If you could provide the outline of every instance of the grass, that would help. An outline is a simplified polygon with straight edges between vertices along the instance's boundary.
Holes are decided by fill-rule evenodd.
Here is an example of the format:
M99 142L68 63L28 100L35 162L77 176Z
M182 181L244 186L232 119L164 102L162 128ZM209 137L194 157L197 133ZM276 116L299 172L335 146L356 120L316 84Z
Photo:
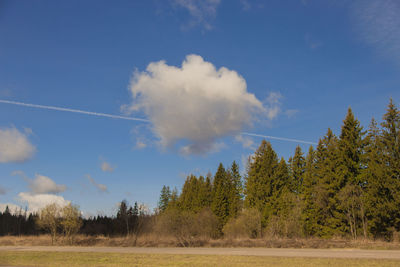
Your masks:
M393 266L400 266L400 261L390 260L356 259L313 258L293 258L273 257L251 256L233 256L211 255L177 255L155 254L126 254L112 253L50 252L0 252L0 265L31 266L55 266L59 267L70 266L163 266L294 266L298 267L305 266Z
M310 238L285 238L268 238L256 239L241 238L237 239L219 239L215 240L209 239L195 239L190 246L195 247L254 247L277 248L349 248L372 249L391 249L400 250L400 242L389 242L378 240L353 240L337 238L328 239ZM118 237L90 236L78 235L75 239L74 246L101 246L124 247L130 247L134 246L134 238ZM6 236L0 237L0 246L47 246L51 245L51 237L48 235L42 235L38 236ZM142 247L176 247L180 245L174 237L166 237L153 234L146 234L139 237L135 246ZM55 245L62 246L69 244L64 237L59 236Z

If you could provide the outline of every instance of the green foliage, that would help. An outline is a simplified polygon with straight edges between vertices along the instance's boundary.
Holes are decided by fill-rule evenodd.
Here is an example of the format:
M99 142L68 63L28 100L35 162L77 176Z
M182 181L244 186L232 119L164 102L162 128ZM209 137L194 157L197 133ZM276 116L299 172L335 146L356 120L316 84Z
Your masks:
M247 211L256 211L260 218L260 229L272 236L296 237L301 236L314 236L328 238L335 236L350 236L354 239L371 236L375 238L383 237L389 240L393 238L393 233L400 231L400 113L391 99L380 127L373 119L367 135L349 107L338 138L329 128L324 137L320 139L317 148L310 147L305 157L300 146L296 147L293 157L289 157L288 164L283 158L279 160L270 143L263 140L253 155L249 158L244 177L244 187L236 162L226 170L221 163L212 181L210 174L206 179L190 175L185 182L181 194L171 193L168 206L178 207L182 211L188 211L197 214L206 207L210 207L212 212L217 217L216 233L232 237L244 233L248 236L254 236L245 230L252 215Z
M164 185L161 191L160 198L158 204L158 208L159 212L161 212L165 211L168 206L169 201L171 197L171 191L169 187Z

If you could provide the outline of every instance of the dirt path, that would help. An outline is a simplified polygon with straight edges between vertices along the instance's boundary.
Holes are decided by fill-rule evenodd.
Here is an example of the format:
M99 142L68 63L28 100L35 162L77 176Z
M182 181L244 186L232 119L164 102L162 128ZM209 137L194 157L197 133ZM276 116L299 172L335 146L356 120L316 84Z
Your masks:
M3 251L44 251L67 252L85 252L108 253L137 253L141 254L145 253L152 254L181 254L204 255L234 255L257 256L268 256L291 257L309 257L332 258L360 258L383 259L395 259L400 260L400 251L396 250L372 250L350 249L288 249L284 248L280 249L274 248L158 248L136 247L60 247L56 246L52 247L42 246L0 246L0 253Z

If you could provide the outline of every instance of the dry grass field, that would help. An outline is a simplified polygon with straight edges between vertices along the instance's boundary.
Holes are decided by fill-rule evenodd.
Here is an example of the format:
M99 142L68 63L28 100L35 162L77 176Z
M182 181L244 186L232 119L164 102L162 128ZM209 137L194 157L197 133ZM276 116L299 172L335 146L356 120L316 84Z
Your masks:
M49 252L0 252L0 265L17 266L56 266L60 267L69 266L162 266L295 266L299 267L304 266L367 266L400 266L400 261L393 260L355 259L315 258L295 258L252 256L237 256L215 255L179 255L157 254L127 254L111 253Z
M277 248L349 248L372 249L395 249L400 250L400 242L390 242L371 240L328 239L319 239L315 238L305 239L288 239L276 238L254 239L245 239L219 239L215 240L209 239L197 239L192 241L190 247L254 247ZM135 245L134 238L119 237L89 236L80 235L75 237L74 246L102 246L131 247ZM42 235L38 236L6 236L0 237L0 246L47 246L51 245L51 237L48 235ZM136 246L141 247L176 247L181 245L173 237L162 237L154 234L152 235L145 235L141 236L137 239ZM54 245L62 246L69 244L68 240L63 237L59 237Z

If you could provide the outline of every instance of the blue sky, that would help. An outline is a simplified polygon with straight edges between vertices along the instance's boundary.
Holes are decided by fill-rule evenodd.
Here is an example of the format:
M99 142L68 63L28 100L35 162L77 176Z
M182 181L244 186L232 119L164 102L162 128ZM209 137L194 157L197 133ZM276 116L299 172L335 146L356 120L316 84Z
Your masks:
M363 126L367 127L371 118L381 119L391 96L397 105L400 101L400 5L396 0L372 1L280 1L220 0L85 1L2 1L0 5L0 100L67 108L147 119L149 123L0 103L0 185L0 205L11 204L35 209L51 201L73 201L87 214L114 213L116 204L123 199L145 203L151 208L155 208L162 185L181 186L187 173L204 174L216 171L218 163L229 164L234 160L241 163L263 139L239 134L243 132L315 142L331 127L337 135L349 105ZM270 139L278 155L288 159L298 144L307 152L309 144Z

